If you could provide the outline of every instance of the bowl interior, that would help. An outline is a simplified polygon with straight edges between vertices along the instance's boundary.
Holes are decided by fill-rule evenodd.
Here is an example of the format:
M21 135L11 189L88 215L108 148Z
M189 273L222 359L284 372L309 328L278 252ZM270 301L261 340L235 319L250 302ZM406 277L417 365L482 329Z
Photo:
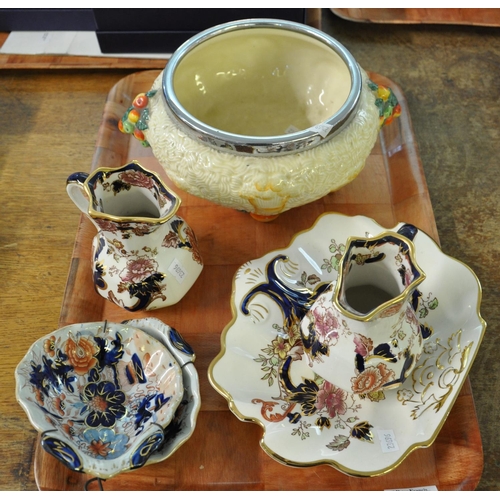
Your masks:
M311 36L289 30L276 28L247 28L220 34L203 42L191 50L180 60L173 77L174 91L181 105L198 120L215 128L230 133L249 136L268 136L283 135L306 129L323 122L334 115L347 100L351 87L351 78L348 66L332 48Z
M180 367L168 349L161 343L135 327L107 323L84 323L63 328L38 340L31 348L16 370L17 396L35 428L55 442L64 444L66 454L73 453L72 463L80 463L82 469L102 478L137 466L137 453L144 455L143 446L148 437L155 435L169 424L183 396L183 381ZM56 451L47 449L61 459Z

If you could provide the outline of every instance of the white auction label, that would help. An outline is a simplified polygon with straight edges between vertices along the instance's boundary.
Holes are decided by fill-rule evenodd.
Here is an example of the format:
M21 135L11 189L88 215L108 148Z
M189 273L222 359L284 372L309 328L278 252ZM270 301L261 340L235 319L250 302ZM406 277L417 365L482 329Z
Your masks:
M187 271L177 259L174 259L170 266L169 266L168 270L176 279L179 284L183 282L187 275Z
M321 123L310 128L313 130L317 132L324 138L328 135L333 127L332 125L329 125L325 123Z
M399 447L394 433L392 430L378 430L378 435L380 442L381 448L384 453L398 451Z

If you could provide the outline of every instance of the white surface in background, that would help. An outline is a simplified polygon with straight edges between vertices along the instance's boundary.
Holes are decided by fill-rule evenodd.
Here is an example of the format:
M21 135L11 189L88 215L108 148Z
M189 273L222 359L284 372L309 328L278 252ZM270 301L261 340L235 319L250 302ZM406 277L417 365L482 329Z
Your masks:
M98 42L96 33L93 31L16 31L10 33L3 45L0 49L0 53L6 54L49 55L64 55L106 57L129 58L168 59L171 55L170 53L156 54L128 54L102 53Z

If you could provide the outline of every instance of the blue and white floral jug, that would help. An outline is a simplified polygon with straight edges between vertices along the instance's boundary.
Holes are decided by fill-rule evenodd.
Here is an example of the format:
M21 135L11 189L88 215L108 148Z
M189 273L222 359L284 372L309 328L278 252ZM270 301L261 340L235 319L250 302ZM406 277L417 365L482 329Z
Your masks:
M417 264L412 240L418 231L413 225L405 224L397 233L388 231L371 238L351 237L346 244L346 250L340 263L338 277L316 300L301 322L301 334L306 355L312 368L318 375L341 389L360 395L371 394L400 386L414 368L421 354L427 332L423 331L416 314L419 295L418 286L426 277Z
M201 273L203 265L194 233L187 223L176 214L181 201L162 181L156 174L145 169L135 161L118 168L100 168L89 174L77 172L67 178L67 193L79 209L87 215L98 231L93 241L92 252L92 268L94 287L100 295L128 311L151 310L175 304L186 294Z

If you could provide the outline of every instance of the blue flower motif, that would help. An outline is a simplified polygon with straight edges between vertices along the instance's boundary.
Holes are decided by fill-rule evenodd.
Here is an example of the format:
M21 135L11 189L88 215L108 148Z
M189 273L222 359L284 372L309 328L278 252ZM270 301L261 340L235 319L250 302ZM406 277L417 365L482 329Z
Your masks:
M45 356L42 356L42 365L36 363L31 361L30 383L48 397L50 389L56 394L62 393L62 384L71 392L75 392L71 384L77 378L70 375L72 367L63 363L66 358L59 350L57 358L53 361Z
M80 396L84 404L82 409L82 413L89 412L85 419L85 424L93 428L101 426L106 427L112 427L116 421L123 417L127 411L123 404L125 401L125 394L116 388L115 384L109 381L102 381L100 382L91 382L86 385Z
M142 430L144 425L153 415L153 413L159 411L171 398L170 396L166 397L163 393L156 393L144 397L139 404L136 415L135 420L135 430L139 429Z
M99 337L95 337L94 340L99 347L99 352L96 356L98 362L99 370L101 371L107 366L113 366L117 364L119 360L123 357L124 349L121 336L119 333L115 333L115 339L108 343L107 339Z
M88 449L97 459L104 460L110 460L119 457L127 451L127 444L129 440L128 436L124 434L116 434L113 429L103 428L99 429L88 429L84 431L83 436L84 440L88 443Z

